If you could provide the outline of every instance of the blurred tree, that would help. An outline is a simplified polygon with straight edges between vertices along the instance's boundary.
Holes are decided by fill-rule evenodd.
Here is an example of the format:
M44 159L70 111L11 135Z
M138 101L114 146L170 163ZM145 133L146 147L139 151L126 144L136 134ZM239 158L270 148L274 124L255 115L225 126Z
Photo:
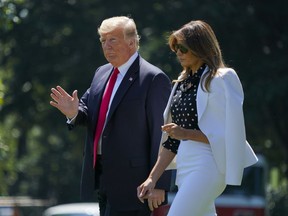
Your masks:
M14 180L0 193L4 195L29 195L41 197L55 197L63 201L75 200L79 191L74 189L79 183L82 148L81 129L77 135L69 133L65 127L65 118L50 107L49 102L49 92L51 87L60 82L68 91L72 87L76 87L81 91L81 81L85 84L89 83L95 69L93 63L97 52L96 37L96 28L86 28L84 23L90 26L96 26L95 19L90 17L94 14L89 12L92 4L85 2L75 8L74 1L6 1L1 4L1 11L6 11L7 16L1 16L1 23L7 23L1 27L1 47L5 48L1 54L1 91L4 96L0 118L2 127L6 129L7 135L1 139L3 148L7 146L16 149L16 153L10 152L10 148L6 148L14 162L13 169L6 171L7 175L14 175ZM8 15L9 9L13 7L13 15ZM17 23L13 21L18 16ZM5 122L13 122L9 125ZM71 178L76 175L79 178ZM78 79L79 75L83 79ZM7 159L3 157L3 162Z
M49 105L50 88L60 83L70 94L75 88L79 90L80 97L88 87L97 66L105 63L98 39L97 28L103 19L116 15L130 15L135 21L141 36L140 51L141 55L160 67L172 78L176 78L181 69L173 53L168 48L166 38L170 32L193 19L202 19L211 24L219 40L227 64L236 69L243 84L246 97L244 105L248 139L252 146L259 148L268 158L271 165L281 168L283 179L287 173L287 151L288 141L285 132L287 125L287 84L288 74L284 72L287 48L287 26L284 22L288 16L280 0L271 1L265 0L259 2L251 0L221 0L217 1L209 0L194 1L186 0L141 0L137 1L87 0L44 0L40 1L26 0L1 0L0 5L0 150L0 182L6 182L0 186L0 193L4 195L30 195L45 198L55 197L60 203L78 200L78 189L84 134L84 129L79 129L70 134L65 127L65 117Z

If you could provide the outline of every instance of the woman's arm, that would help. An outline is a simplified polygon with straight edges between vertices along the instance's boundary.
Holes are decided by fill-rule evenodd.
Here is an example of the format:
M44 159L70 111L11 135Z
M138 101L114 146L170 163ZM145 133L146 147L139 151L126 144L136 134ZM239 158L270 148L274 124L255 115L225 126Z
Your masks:
M158 158L155 165L154 166L145 182L142 183L137 189L137 194L140 201L144 202L144 199L147 199L152 189L154 189L156 183L167 167L171 162L175 156L175 153L172 152L165 148L161 147L160 154L159 152Z
M201 131L200 130L186 129L182 127L181 127L174 123L170 123L163 126L162 125L162 130L169 134L170 137L174 139L183 140L192 140L202 142L208 144L209 144L209 141L205 134Z

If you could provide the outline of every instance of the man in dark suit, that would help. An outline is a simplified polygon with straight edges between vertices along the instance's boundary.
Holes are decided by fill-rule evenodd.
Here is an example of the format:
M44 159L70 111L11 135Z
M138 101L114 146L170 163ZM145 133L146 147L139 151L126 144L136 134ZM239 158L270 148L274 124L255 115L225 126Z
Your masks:
M99 67L96 72L90 87L79 101L76 90L70 95L59 86L51 89L51 96L53 100L49 103L60 110L68 119L67 123L70 129L78 125L85 125L87 129L81 181L81 197L83 201L92 201L94 188L99 188L98 196L101 216L147 216L151 213L148 207L157 208L164 200L165 191L169 191L170 183L170 172L163 175L154 190L150 192L145 206L137 199L137 186L143 182L146 178L157 159L163 121L163 112L168 100L171 88L170 80L160 69L147 62L138 54L139 44L139 36L133 19L121 15L121 17L114 17L104 20L98 30L105 58L109 63ZM104 111L103 129L99 126L103 115L102 105L107 91L113 79L111 75L116 68L117 72L116 80L111 92L111 96L108 100L108 112ZM98 141L97 133L101 134Z

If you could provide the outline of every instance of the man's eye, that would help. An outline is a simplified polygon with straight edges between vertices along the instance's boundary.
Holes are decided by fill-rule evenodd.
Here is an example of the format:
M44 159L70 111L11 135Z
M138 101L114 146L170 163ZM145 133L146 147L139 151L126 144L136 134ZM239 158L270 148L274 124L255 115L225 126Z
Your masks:
M109 41L109 42L114 43L117 41L115 38L111 38Z
M106 39L100 39L100 43L103 45L107 43L112 44L116 44L117 43L117 39L115 38L110 38Z

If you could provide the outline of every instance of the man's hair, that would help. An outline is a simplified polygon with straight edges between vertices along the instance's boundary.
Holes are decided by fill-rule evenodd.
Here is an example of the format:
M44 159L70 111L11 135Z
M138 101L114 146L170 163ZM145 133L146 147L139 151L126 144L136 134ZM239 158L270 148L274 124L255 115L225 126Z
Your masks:
M139 47L140 36L138 34L137 30L136 25L133 19L125 16L116 16L103 20L103 21L98 29L98 33L100 36L100 38L102 34L108 33L118 28L122 28L123 30L124 38L125 40L130 39L134 39L136 48L138 49Z

